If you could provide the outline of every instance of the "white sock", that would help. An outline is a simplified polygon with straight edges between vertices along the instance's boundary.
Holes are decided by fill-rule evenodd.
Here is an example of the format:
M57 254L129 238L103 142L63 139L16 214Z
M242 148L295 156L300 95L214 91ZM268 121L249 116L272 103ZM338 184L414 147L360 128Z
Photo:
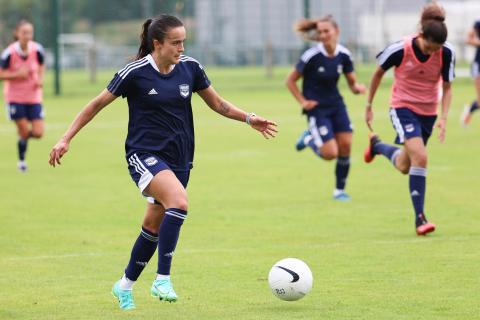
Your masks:
M133 281L127 278L125 274L124 274L121 279L120 282L119 287L120 285L120 289L125 290L132 290L133 284L134 286L135 281Z
M170 280L170 275L166 275L158 274L156 276L156 280Z
M345 192L343 191L345 190L338 189L334 189L333 196L335 197Z

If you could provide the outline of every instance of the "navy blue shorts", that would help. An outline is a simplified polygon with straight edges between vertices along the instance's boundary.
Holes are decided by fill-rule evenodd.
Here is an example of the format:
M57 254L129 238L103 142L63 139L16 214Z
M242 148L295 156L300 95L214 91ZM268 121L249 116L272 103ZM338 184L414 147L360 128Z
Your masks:
M315 140L316 144L320 146L326 142L334 138L334 133L347 132L352 132L352 125L345 106L321 109L320 108L308 113L308 124L309 130Z
M137 152L127 156L128 167L131 177L142 193L150 203L158 203L151 197L145 194L144 191L156 174L163 170L171 170L175 175L185 189L186 188L189 180L190 170L173 170L159 157L153 153L143 152Z
M407 108L390 108L390 115L393 126L397 133L397 136L395 140L395 144L403 144L407 140L414 137L421 137L426 146L428 140L432 133L433 127L435 123L437 116L435 115L431 116L419 115Z
M31 121L33 120L44 119L44 114L42 104L29 104L9 103L7 105L9 117L10 120L17 120L25 118Z

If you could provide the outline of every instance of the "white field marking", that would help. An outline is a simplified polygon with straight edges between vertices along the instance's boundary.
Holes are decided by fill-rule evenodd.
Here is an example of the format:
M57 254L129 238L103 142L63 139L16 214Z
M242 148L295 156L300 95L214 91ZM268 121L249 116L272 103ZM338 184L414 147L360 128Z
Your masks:
M420 237L412 239L396 240L378 240L359 242L356 243L362 245L386 245L411 244L430 242L448 242L452 241L459 242L471 240L475 237L459 236L457 237L436 238ZM88 253L78 253L54 255L27 256L25 257L17 256L19 257L8 257L0 259L1 262L16 261L43 260L54 259L65 259L98 256L100 257L105 256L115 257L126 256L123 254L114 254L98 252L92 252ZM177 251L184 253L231 253L246 252L252 250L258 250L250 247L240 248L236 247L234 248L211 249L205 248L182 248ZM349 242L336 242L332 243L321 243L309 245L309 248L322 248L347 247L353 245ZM283 246L276 245L271 248L279 248Z

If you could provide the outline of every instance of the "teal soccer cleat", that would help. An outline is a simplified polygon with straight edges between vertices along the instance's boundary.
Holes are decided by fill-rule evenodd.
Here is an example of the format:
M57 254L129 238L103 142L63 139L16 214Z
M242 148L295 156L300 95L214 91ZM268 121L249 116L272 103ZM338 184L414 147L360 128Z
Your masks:
M295 146L297 151L300 151L306 148L306 144L305 141L306 137L310 136L310 134L309 130L305 130L302 134L298 139Z
M343 191L339 193L334 195L333 198L335 200L345 202L351 201L351 197L345 192Z
M167 301L169 302L173 302L177 301L178 297L173 288L170 280L168 279L158 279L153 282L151 289L151 294L153 297L157 297L161 300Z
M133 299L132 290L124 290L120 288L120 280L114 284L114 285L112 289L112 294L118 299L119 303L119 307L124 310L128 310L135 309L135 305Z

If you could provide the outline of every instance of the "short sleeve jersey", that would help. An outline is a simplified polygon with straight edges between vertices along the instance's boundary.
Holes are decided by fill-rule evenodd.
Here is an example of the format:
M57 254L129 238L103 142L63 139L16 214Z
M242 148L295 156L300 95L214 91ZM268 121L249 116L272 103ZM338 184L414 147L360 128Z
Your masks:
M402 62L404 55L404 44L403 40L392 44L387 47L377 55L377 63L385 72L392 67L398 67ZM447 41L442 47L442 80L445 82L452 82L455 76L454 72L455 66L455 52L452 46ZM423 54L419 47L416 44L413 37L412 42L412 48L417 59L421 62L426 62L430 56Z
M477 37L480 38L480 19L477 19L474 24L474 26L473 26ZM475 60L474 61L480 64L480 47L477 47L475 56Z
M338 43L333 56L329 56L323 44L319 42L316 46L309 49L303 53L296 66L296 70L303 75L302 92L306 99L318 101L318 108L324 108L344 106L343 99L338 89L337 84L341 74L347 74L354 71L353 62L349 50Z
M167 74L160 73L151 55L147 56L131 63L116 73L107 88L113 95L126 97L128 102L129 114L128 132L125 144L126 153L127 157L136 152L150 152L155 154L163 160L174 170L189 170L193 162L194 148L194 131L191 101L192 93L210 87L210 82L199 62L190 57L182 55L178 64Z

